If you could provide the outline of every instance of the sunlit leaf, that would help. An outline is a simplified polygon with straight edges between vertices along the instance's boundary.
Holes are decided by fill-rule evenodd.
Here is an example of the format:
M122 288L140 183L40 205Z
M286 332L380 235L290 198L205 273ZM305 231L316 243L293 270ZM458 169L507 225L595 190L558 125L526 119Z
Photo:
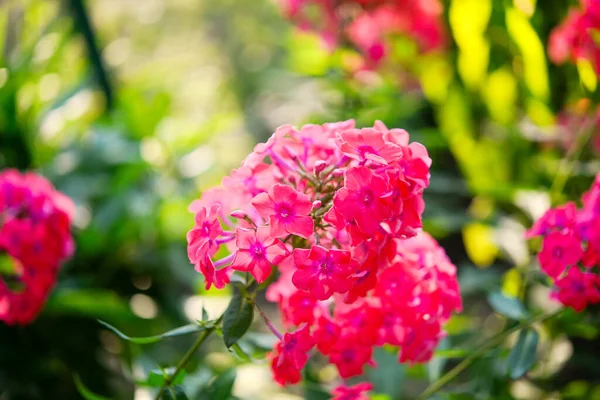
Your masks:
M479 223L472 223L467 225L463 229L463 239L468 256L472 260L475 265L482 267L489 266L495 259L498 253L498 249L493 240L493 230L490 226Z
M522 302L518 298L512 297L508 297L504 295L500 292L497 291L492 293L488 296L488 300L493 309L500 314L504 316L509 318L518 320L526 318L528 315Z
M549 95L549 91L548 74L545 55L545 49L539 37L527 18L521 11L511 8L506 8L506 23L508 31L512 39L517 45L521 53L523 63L525 83L532 94L539 99L546 100Z
M140 344L147 344L154 343L166 338L180 336L198 332L202 331L204 327L194 324L189 324L166 332L162 334L146 337L131 337L125 334L120 331L115 327L101 320L97 320L100 323L123 339L133 343Z
M538 333L533 329L524 329L520 331L517 342L509 354L507 361L507 372L512 379L519 379L532 368L536 360L536 356L539 337Z

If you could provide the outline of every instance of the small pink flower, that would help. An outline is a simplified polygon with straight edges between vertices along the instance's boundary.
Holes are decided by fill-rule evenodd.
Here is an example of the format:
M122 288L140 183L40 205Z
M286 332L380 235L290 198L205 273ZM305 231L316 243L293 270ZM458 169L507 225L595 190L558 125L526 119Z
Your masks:
M580 240L572 233L563 234L559 232L553 232L545 237L542 250L539 254L538 259L543 270L550 276L554 278L559 277L568 266L574 265L580 261L583 255Z
M366 234L372 234L379 229L381 221L389 214L381 198L385 193L387 189L386 182L380 177L376 175L367 167L354 167L347 170L345 174L345 182L344 187L337 192L334 200L334 204L336 211L348 220L354 219L361 230Z
M306 353L311 350L314 345L314 341L310 335L310 331L307 324L304 327L292 333L286 333L281 340L276 346L273 353L270 354L272 371L275 379L280 385L286 385L287 383L294 384L299 382L301 378L300 372L307 362L308 358Z
M334 249L328 250L323 247L315 245L310 249L295 249L293 255L297 269L292 278L294 285L300 289L309 291L313 296L319 300L327 300L334 292L341 293L345 293L350 289L352 282L348 277L353 273L357 266L357 262L352 259L349 251Z
M285 246L281 241L270 236L268 226L258 227L256 231L244 228L238 228L236 232L237 239L236 243L238 250L230 267L235 270L249 272L253 275L257 282L262 283L271 273L273 265L276 265L289 256L289 252Z
M316 326L313 337L320 352L325 355L328 355L335 344L339 339L341 332L340 326L330 318L326 316L320 316L316 322Z
M354 340L346 340L343 336L333 348L329 359L332 364L335 364L338 369L340 376L345 379L363 374L365 364L376 365L372 359L373 348L370 346L365 346L357 345Z
M199 254L200 249L204 247L208 241L212 242L224 232L217 218L217 217L221 208L221 204L212 204L209 210L205 207L203 207L196 213L195 220L195 227L187 233L188 251L188 256L191 263L195 264L203 254Z
M390 162L402 157L403 152L401 147L395 144L385 141L383 132L372 128L366 128L364 129L357 129L344 131L339 135L338 139L342 153L349 157L362 162L371 161L380 164L386 165Z
M307 238L313 233L313 220L309 215L312 209L312 203L308 196L295 190L289 186L280 184L276 184L271 187L268 193L261 193L255 196L252 200L252 204L262 218L269 220L271 236L276 237L281 237L292 234Z
M364 393L373 389L373 384L366 382L362 382L350 387L343 385L339 386L332 390L332 400L369 400L369 396Z
M554 296L564 305L572 307L575 311L580 312L590 304L597 304L600 300L600 291L598 287L598 280L597 275L593 273L580 271L578 267L572 267L564 277L556 281L555 285Z

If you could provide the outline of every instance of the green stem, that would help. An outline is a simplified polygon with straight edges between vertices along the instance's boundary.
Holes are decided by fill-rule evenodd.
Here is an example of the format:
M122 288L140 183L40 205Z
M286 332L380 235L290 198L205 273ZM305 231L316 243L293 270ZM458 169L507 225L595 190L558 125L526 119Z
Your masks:
M187 364L189 362L196 351L210 335L217 327L220 323L224 315L221 315L215 322L212 326L206 329L200 334L195 342L186 353L177 365L175 370L173 374L168 377L160 388L154 400L160 400L166 388L170 386L174 380Z
M423 392L415 399L417 400L423 400L427 399L440 390L486 352L492 348L501 344L510 335L537 322L540 322L553 317L561 313L565 309L561 309L555 312L547 314L541 314L526 321L522 321L517 325L492 337L473 352L457 365L433 383Z

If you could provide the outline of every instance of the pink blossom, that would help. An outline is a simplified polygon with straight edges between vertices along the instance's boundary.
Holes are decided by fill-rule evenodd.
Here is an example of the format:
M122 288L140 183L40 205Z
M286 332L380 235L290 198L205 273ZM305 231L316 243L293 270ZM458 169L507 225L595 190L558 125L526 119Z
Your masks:
M289 252L285 246L281 241L270 236L268 227L260 227L255 231L250 229L238 228L236 232L236 244L238 249L231 265L232 269L240 271L249 272L253 275L257 282L261 283L271 274L272 266L276 265L284 259L289 256Z
M373 385L371 383L363 382L350 387L343 385L337 387L333 389L331 393L333 397L332 400L369 400L369 396L364 393L373 389Z
M374 233L380 226L381 221L387 216L389 212L385 207L381 197L386 193L387 187L384 179L376 175L369 169L365 167L354 167L347 170L345 174L345 186L338 191L334 199L334 204L336 211L348 220L354 219L361 231L368 235Z
M293 254L295 264L297 269L292 278L294 285L300 289L309 291L317 300L327 300L334 292L341 293L345 293L350 289L352 282L348 278L354 271L356 267L356 262L352 259L349 251L333 249L329 250L315 244L310 250L306 249L295 249Z
M307 196L297 191L290 187L280 184L276 184L271 187L268 193L260 193L252 199L252 204L262 218L268 219L272 237L282 237L290 234L294 234L306 238L312 234L313 230L313 221L309 214L312 208L312 202Z
M539 255L539 259L542 269L550 276L554 278L559 277L568 266L574 265L580 261L583 255L579 239L574 234L563 234L559 232L552 232L544 238L543 248Z
M276 346L273 353L270 355L271 361L271 366L275 379L279 384L284 385L288 383L294 384L299 382L301 377L300 372L306 363L308 358L306 353L314 346L314 342L310 334L309 328L306 324L304 327L292 333L286 333L281 340Z

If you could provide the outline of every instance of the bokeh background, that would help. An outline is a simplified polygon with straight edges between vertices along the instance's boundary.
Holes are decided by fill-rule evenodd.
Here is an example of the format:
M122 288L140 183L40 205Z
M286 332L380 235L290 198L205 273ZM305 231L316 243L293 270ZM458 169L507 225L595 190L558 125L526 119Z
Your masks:
M40 317L28 327L0 327L0 399L77 399L95 394L118 399L148 400L162 369L174 365L193 341L193 337L179 337L144 346L125 342L96 321L103 320L132 336L157 334L201 318L202 305L215 317L226 307L230 294L227 290L205 292L202 278L187 260L185 234L194 224L187 205L239 164L255 143L266 140L277 126L356 118L358 126L370 126L377 119L409 131L413 140L425 143L433 160L431 186L426 192L425 230L436 236L458 268L465 310L450 321L441 350L452 348L423 366L397 366L396 357L382 350L375 354L380 368L367 370L378 399L411 399L469 350L473 340L499 332L508 322L492 311L485 297L494 290L522 296L530 309L547 311L558 306L549 300L547 284L539 275L523 231L553 203L581 195L600 168L593 139L582 146L577 122L590 116L596 96L596 78L590 66L553 66L546 57L549 32L564 18L571 3L565 0L453 0L444 2L449 48L432 54L420 54L408 38L396 37L394 52L380 71L353 71L348 66L356 55L349 49L328 52L314 33L297 31L272 0L63 0L0 0L0 166L38 170L75 201L76 254L62 269L58 285ZM501 348L482 358L455 384L451 399L600 399L598 319L593 312L583 316L568 312L555 322L538 327L542 335L541 360L530 374L517 381L507 380L504 365L507 348ZM272 381L264 355L274 341L258 323L242 344L246 354L229 354L217 336L192 361L183 387L189 399L324 399L336 372L316 365L308 368L306 383L295 389L281 389Z

